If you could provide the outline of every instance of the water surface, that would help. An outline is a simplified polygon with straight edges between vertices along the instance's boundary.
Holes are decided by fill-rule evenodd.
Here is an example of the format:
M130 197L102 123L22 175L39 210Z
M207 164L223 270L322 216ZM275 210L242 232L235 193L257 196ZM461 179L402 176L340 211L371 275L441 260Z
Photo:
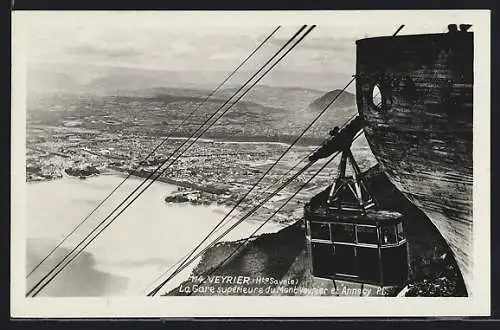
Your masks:
M184 204L168 204L164 202L165 196L176 190L177 186L156 182L138 199L73 262L41 292L39 296L131 296L144 294L144 290L159 275L183 256L210 231L217 222L224 217L228 209L214 205L208 206ZM123 177L116 175L103 175L84 180L68 177L58 180L27 184L27 271L29 271L111 191L122 181ZM28 286L47 272L51 265L55 264L101 221L106 217L117 204L143 180L138 178L130 178L75 234L71 236L44 265L28 279ZM224 240L234 240L246 237L258 226L257 222L249 220L243 223L227 236ZM173 288L188 276L194 264L168 285ZM263 228L262 232L274 232L283 227L271 222Z

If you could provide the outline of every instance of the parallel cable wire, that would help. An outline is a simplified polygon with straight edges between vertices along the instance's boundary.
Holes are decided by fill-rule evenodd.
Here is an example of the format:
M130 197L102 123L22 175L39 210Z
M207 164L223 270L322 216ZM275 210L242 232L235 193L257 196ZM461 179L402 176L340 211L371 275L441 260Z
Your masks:
M243 219L240 220L237 224L232 226L228 232L234 228L240 223L254 213L257 209L261 207L281 190L285 187L281 186L278 190L274 192L262 201L245 215ZM309 155L313 153L321 147L319 147L302 159L291 169L284 174L287 175L293 169L298 166L301 162L308 158ZM201 245L217 228L217 225L212 232L208 234L204 241L195 248L191 253L191 256ZM180 271L176 271L171 274L170 277L166 280L167 282L181 271L182 269ZM169 272L172 269L174 265L178 264L181 261L178 261L166 271L160 276L162 276ZM190 261L191 262L208 249L210 247L206 247L206 248ZM344 127L351 120L357 115L355 114L347 121L340 127ZM295 176L285 184L285 186L294 180L298 176ZM155 293L151 293L148 295L154 295L159 291L155 291ZM187 259L186 256L181 259ZM277 182L281 181L281 177ZM275 182L271 187L277 183ZM233 218L228 221L234 220ZM330 106L328 104L327 108ZM157 278L155 282L159 279ZM183 266L181 265L179 268ZM311 164L307 165L310 166ZM242 212L238 213L241 214ZM217 239L220 240L220 238Z
M285 206L315 177L332 161L340 154L340 151L333 156L307 181L291 196L272 214L255 230L249 235L247 239L243 240L243 242L227 257L217 266L205 277L202 280L199 285L203 284L206 281L207 277L214 273L218 269L221 267L247 245L250 239L255 236L257 232L281 210ZM393 35L393 37L405 26L401 25L398 29ZM357 115L355 113L351 118L346 121L343 126L344 126ZM362 130L354 137L353 142L362 134ZM193 292L188 293L190 296ZM240 240L238 243L242 242Z
M173 264L165 271L157 277L145 288L140 293L144 293L147 289L148 288L155 283L160 279L167 274L176 266L182 262L187 260L195 251L196 253L196 249L194 249L194 250L187 254L179 260ZM275 185L283 178L280 178L280 180L273 183L267 190L271 190L269 188ZM236 216L232 218L225 221L227 222L224 225L228 223L236 218ZM241 215L244 211L240 211L237 216ZM290 182L294 180L297 177L293 177ZM219 227L218 230L222 229L222 226ZM300 163L300 162L296 164L297 165L301 164ZM287 174L291 172L287 171ZM295 165L294 168L296 167Z
M319 119L338 98L352 83L357 78L353 77L351 79L344 87L327 105L316 117L303 131L286 150L275 162L271 168L266 171L262 177L253 185L251 190L240 200L240 202L244 200L255 186L261 181L264 177L283 157L302 137ZM197 245L193 251L197 250L208 238L220 225L235 208L234 206L233 208L212 230L202 242ZM162 286L165 284L182 270L185 263L181 263L181 264L165 281L160 284ZM253 208L249 213L252 214L266 202L271 198L266 198L264 203L260 202L258 206ZM155 295L159 289L150 292L147 296ZM235 224L237 225L241 223L241 219ZM245 219L249 216L247 212L247 215L243 217ZM192 258L190 262L194 262ZM194 253L192 251L191 255ZM206 250L206 248L203 250L202 251Z
M217 239L217 241L219 240L240 223L246 219L250 216L261 207L268 201L283 189L289 184L295 180L298 176L309 168L313 163L309 163L302 169L291 178L284 183L272 193L266 197L256 206L255 206L236 224L229 228L227 232ZM322 146L318 146L315 150L311 152L303 158L298 162L283 175L270 186L266 189L264 193L267 193L274 186L278 183L285 177L294 169ZM154 280L152 284L165 275L176 265L180 263L183 259L187 259L189 255L185 255L181 260L177 261L174 265L170 266L167 270ZM210 246L206 247L190 261L193 261L200 255L207 250ZM226 224L227 223L242 214L243 210L238 214L227 220ZM154 292L156 293L149 293L150 296L155 294L159 291ZM177 274L171 274L171 277L175 276ZM190 253L193 254L197 248ZM211 234L207 235L207 239L208 238ZM212 247L213 245L217 242L213 242ZM170 277L167 281L171 279ZM342 127L346 125L344 124ZM246 204L249 205L250 203Z
M312 151L298 161L295 165L290 168L282 175L270 185L263 191L257 191L256 193L265 195L269 193L271 189L279 183L286 177L303 162L308 159L308 157L321 148L321 144ZM162 277L169 273L172 269L184 260L188 258L190 254L188 253L175 263L173 264L159 276L153 281L148 285L148 287L155 283ZM250 199L241 209L238 213L233 215L217 228L218 229L225 225L231 221L242 215L244 211L244 207L252 205ZM340 130L347 125L358 113L354 113L344 124L340 126ZM205 240L212 235L208 234ZM194 251L190 253L193 253L197 250L195 248ZM147 289L143 289L142 293ZM229 199L225 200L229 202Z
M231 226L210 243L210 244L200 251L185 264L182 265L171 274L167 279L162 282L149 293L148 292L148 296L153 296L157 294L162 287L170 281L173 277L179 273L200 256L207 250L217 243L221 239L252 214L269 200L276 194L283 189L311 166L313 165L313 162L310 162L290 178L282 184L275 190L274 194L272 194L267 197L260 203L256 206L237 222Z
M263 191L259 190L255 193L262 194L268 194L272 187L273 187L282 180L290 173L296 168L304 161L308 159L308 157L321 148L322 145L318 145L315 149L311 151L305 156L298 161L295 165L290 168L282 175ZM341 129L357 115L355 114L349 118L340 128ZM232 215L230 219L228 221L233 220L237 217L242 214L243 210L238 213L239 214ZM252 200L251 202L250 199L243 207L251 205Z
M321 147L317 147L315 150L309 153L304 157L299 160L294 166L290 168L282 175L263 191L258 191L255 193L264 194L268 194L272 187L276 186L279 183L304 161L313 153ZM190 254L195 252L190 252L182 257L182 258L173 264L166 270L152 281L146 288L141 291L142 294L149 287L158 281L162 277L169 273L173 268L185 260L189 258ZM233 215L230 219L226 219L225 223L221 224L218 229L220 229L226 224L243 214L244 209L242 208L237 214ZM249 201L242 207L251 206L251 201ZM206 240L209 236L211 235L207 235Z
M268 194L272 187L273 187L282 180L290 173L296 168L304 161L308 159L308 157L314 153L322 147L322 145L318 145L315 149L311 151L305 156L298 161L294 166L289 169L275 181L263 191L258 191L255 193L264 194ZM340 126L340 130L341 129L347 125L357 114L358 113L354 113L343 125ZM233 220L240 215L241 215L242 211L237 214L232 216L229 220ZM245 206L249 206L251 203L250 199L246 204Z
M319 118L333 103L348 87L356 78L355 74L353 77L336 97L332 99L332 100L306 129L306 132ZM155 295L166 283L183 269L183 263L171 275L154 290L149 293L148 296ZM394 37L403 29L405 25L400 25L391 37ZM204 248L200 253L199 252L195 258L191 259L190 263L192 262L208 248ZM207 235L207 237L209 236L215 231L218 226L225 218ZM194 252L206 239L206 238L193 250ZM345 122L343 126L347 124L351 119ZM353 118L357 115L355 114L350 118ZM359 136L358 134L355 139ZM286 153L288 151L288 150L284 152ZM236 225L240 223L239 221ZM304 131L302 135L305 133ZM279 161L280 159L276 160Z
M36 271L50 256L54 254L57 249L87 221L123 184L132 176L135 171L137 171L142 164L164 145L169 138L182 127L185 126L186 122L230 79L234 76L239 69L248 62L248 61L271 37L279 30L281 26L277 26L234 70L211 92L197 105L195 109L170 132L142 161L137 164L133 170L129 172L127 176L101 201L99 202L97 206L72 229L40 262L36 264L34 268L25 276L28 277Z
M305 156L298 161L295 165L290 168L282 175L270 185L263 191L258 191L255 193L261 194L265 194L269 193L271 189L279 183L286 177L303 162L308 159L308 157L321 148L321 145L319 145L312 151L311 151ZM189 257L189 253L173 264L166 270L160 275L153 280L148 286L149 287L158 281L162 277L169 273L172 269L184 260ZM221 225L218 229L219 229L226 224L233 220L242 215L244 209L241 209L238 213L233 215L230 219L226 219L226 222ZM358 113L354 113L342 126L341 124L340 129L341 129L347 125ZM244 207L251 205L251 201L248 201ZM140 292L143 293L148 288L146 287ZM229 202L229 199L225 200ZM207 235L208 237L211 235Z
M199 248L208 238L243 201L252 191L264 178L278 163L293 147L303 136L319 119L337 99L352 83L356 79L353 77L342 90L342 91L335 96L328 104L316 117L303 131L289 146L282 154L273 164L272 166L268 168L264 174L259 179L250 189L222 219L196 247L193 251ZM183 263L177 268L181 268L184 263ZM176 273L176 271L173 272Z
M251 233L247 238L242 241L239 241L239 246L232 252L220 263L215 267L207 274L202 274L202 278L201 282L196 285L201 286L205 282L207 278L223 266L227 262L242 250L248 243L252 237L254 237L259 230L272 219L272 217L278 213L288 202L292 199L315 177L338 155L338 153L324 164L319 170L315 172L313 176L308 180L297 190L276 210ZM188 295L192 295L191 291Z
M292 50L317 26L313 25L307 29L305 33L296 41L294 43L284 54L263 73L263 75L253 82L247 90L234 101L233 105L235 104L249 91L270 71ZM229 215L232 211L233 212L239 205L248 195L248 193L235 204L231 210L212 230L208 235L209 236L216 230ZM208 126L188 147L188 148L194 144L200 136L206 132L209 128ZM216 120L212 124L212 125L220 119L230 108L228 108L220 114ZM255 183L250 191L255 188L255 186L262 180L259 180L256 184ZM170 164L169 166L179 158L178 155ZM263 175L265 176L272 168L271 168ZM205 238L201 245L207 239ZM138 197L137 195L132 202ZM121 214L122 210L117 216ZM285 155L283 154L280 159ZM292 145L296 143L296 140ZM276 165L274 163L273 167ZM158 175L161 176L161 173ZM306 26L302 27L305 28Z
M250 234L246 239L238 241L239 245L233 252L220 263L209 272L208 275L203 276L202 281L197 285L202 285L210 275L211 275L242 250L247 245L251 238L255 236L258 231L263 228L266 223L267 223L278 213L306 186L327 166L342 152L339 151L334 155L317 170L307 181L303 184L277 209ZM357 139L361 134L363 132L359 132L355 137L353 141ZM193 292L188 293L190 296Z
M404 26L403 24L396 32L394 35L398 32L400 31L398 30L401 30ZM110 222L109 224L105 226L106 227L102 229L98 234L100 234L102 231L103 230L111 224ZM280 60L287 54L291 49L286 53L285 54L285 55L283 55L280 59ZM350 85L350 82L351 84L353 80L354 82L354 77L349 83L348 85ZM267 71L266 70L266 74L274 65L278 64L276 63ZM302 37L299 41L299 43L301 39L302 40L305 36L305 35L303 36ZM307 32L306 32L306 36L308 32L309 32L313 29L311 29ZM87 244L84 248L90 244L90 242L88 243ZM118 215L122 213L124 210L122 210ZM38 289L38 293L42 288L43 290L43 287L39 290ZM132 201L133 202L138 196ZM44 286L48 284L47 282ZM259 78L259 81L261 78L263 77ZM94 236L94 238L92 240L96 238ZM58 272L59 273L62 269ZM242 97L241 95L240 99ZM73 257L72 261L74 259ZM314 25L313 28L315 27ZM297 43L294 45L295 46ZM212 124L213 126L213 123ZM154 183L154 180L153 181ZM116 220L116 217L115 218ZM71 260L70 261L71 263ZM56 274L57 276L57 273ZM36 293L35 294L36 296Z
M210 117L206 119L204 123L182 144L159 166L152 173L121 203L96 227L77 247L84 243L82 242L93 234L97 229L100 226L121 206L149 179L172 157L175 152L182 148L202 127L205 124L212 118L236 95L259 73L298 35L306 26L303 26L286 44L282 46L280 50L272 57L237 91L221 106ZM155 180L159 178L173 162L172 162L143 190L139 194L139 195L143 193ZM60 265L73 252L77 248L75 248L59 263L56 267ZM127 205L125 207L117 216L119 216L131 203L136 200L138 196L132 200L132 202ZM183 152L185 152L201 135L196 138L196 140L187 147ZM231 105L232 107L236 102ZM183 155L181 153L179 156ZM178 159L177 157L174 161ZM102 232L101 230L99 234Z
M33 294L35 296L56 276L73 260L99 235L141 195L147 188L153 184L155 180L159 178L180 156L184 152L190 147L213 125L259 81L276 65L312 31L314 26L307 31L273 64L266 71L234 102L213 122L196 137L193 142L164 169L135 197L106 225L73 257L60 269L56 271L57 267L63 264L66 259L79 247L120 207L172 157L170 157L154 171L119 205L102 221L71 251L47 274L33 287L28 291L27 295ZM308 26L304 25L264 64L261 68L220 107L209 118L205 120L204 124L208 123L222 108L230 102L232 98L236 95L251 81L270 63L304 30ZM202 127L203 125L177 148L171 156L188 142ZM52 277L44 284L42 283L50 277ZM50 275L55 272L53 276Z

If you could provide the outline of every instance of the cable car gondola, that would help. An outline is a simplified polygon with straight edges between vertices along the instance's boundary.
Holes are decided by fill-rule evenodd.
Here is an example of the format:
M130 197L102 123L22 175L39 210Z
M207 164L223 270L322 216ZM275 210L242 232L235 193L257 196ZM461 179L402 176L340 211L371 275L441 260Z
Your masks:
M345 132L350 136L362 128L362 119L342 131L333 133L332 139L313 155L313 159L326 157L340 148L342 155L335 184L312 198L304 207L305 232L312 274L316 277L337 280L341 280L383 286L400 286L406 282L409 274L407 241L405 237L403 215L393 210L383 210L378 208L374 199L370 194L364 181L363 176L350 150L351 143ZM352 169L352 175L346 177L346 168L348 161ZM341 138L344 142L339 144Z

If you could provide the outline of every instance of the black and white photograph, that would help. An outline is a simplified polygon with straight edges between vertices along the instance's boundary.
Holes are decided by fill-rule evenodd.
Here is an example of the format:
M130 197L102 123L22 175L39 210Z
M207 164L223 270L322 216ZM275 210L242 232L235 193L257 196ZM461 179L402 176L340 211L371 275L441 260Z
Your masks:
M488 315L489 311L489 133L489 11L476 10L426 11L195 12L29 11L13 13L12 118L12 271L12 314L31 317L140 316L362 316Z

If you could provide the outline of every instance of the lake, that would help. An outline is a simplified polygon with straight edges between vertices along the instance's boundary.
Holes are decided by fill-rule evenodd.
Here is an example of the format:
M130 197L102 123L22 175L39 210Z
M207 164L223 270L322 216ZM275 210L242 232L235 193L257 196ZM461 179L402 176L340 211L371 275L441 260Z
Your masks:
M41 292L38 296L132 296L145 295L145 289L151 286L151 282L186 254L224 217L230 208L215 205L207 206L184 204L169 204L164 202L165 196L176 190L177 186L156 182L140 197L78 257ZM124 179L120 175L101 175L83 180L77 178L67 177L54 181L27 183L27 273L42 259L79 223ZM121 201L143 180L131 176L96 213L92 216L34 273L28 279L28 288L40 278L70 250ZM235 240L247 237L260 224L256 221L248 220L239 225L236 229L226 236L223 240ZM166 289L173 288L182 282L190 273L196 262L171 281ZM278 231L283 226L275 223L269 223L258 233Z

